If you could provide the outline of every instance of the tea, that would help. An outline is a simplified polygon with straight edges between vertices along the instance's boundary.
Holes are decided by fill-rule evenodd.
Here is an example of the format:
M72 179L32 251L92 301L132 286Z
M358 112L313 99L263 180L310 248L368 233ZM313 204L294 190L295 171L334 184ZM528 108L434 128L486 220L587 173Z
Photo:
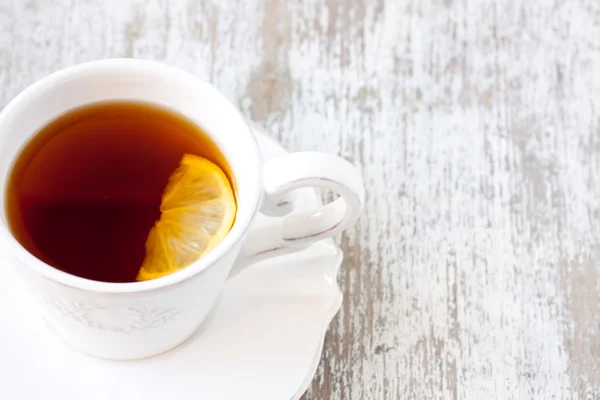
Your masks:
M24 148L14 164L6 193L8 222L15 237L31 253L48 264L65 272L85 278L105 282L133 282L145 257L145 244L149 231L160 216L161 197L171 174L178 166L184 154L198 155L212 161L227 173L229 169L221 152L201 129L181 115L154 105L128 102L108 102L85 106L66 113L44 127Z

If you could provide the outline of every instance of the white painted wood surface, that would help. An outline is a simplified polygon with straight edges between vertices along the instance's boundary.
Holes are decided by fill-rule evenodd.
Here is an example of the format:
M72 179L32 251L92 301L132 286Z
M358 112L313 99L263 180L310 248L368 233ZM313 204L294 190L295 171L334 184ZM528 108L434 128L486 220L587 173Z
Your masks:
M499 0L312 0L184 1L0 0L0 107L31 82L59 68L94 59L122 56L163 60L213 81L245 114L263 126L292 150L321 150L340 154L363 168L367 191L367 210L356 228L340 240L347 257L339 280L346 300L328 335L317 376L304 399L588 399L600 397L600 295L600 177L596 176L600 166L600 2L596 0L503 1Z

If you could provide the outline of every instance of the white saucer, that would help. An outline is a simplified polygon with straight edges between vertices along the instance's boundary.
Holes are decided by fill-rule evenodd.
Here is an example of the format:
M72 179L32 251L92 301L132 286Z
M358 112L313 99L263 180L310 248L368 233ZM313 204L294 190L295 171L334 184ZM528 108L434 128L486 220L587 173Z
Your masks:
M325 333L331 320L340 308L342 296L336 282L336 276L342 257L341 251L329 240L315 245L304 252L267 261L246 270L228 283L209 318L192 338L172 351L150 359L128 362L113 362L93 358L77 352L52 335L38 316L20 283L12 273L2 272L0 285L0 399L36 399L86 400L125 399L129 400L204 399L256 399L265 400L297 399L306 391L314 375L320 357ZM279 145L255 130L266 159L285 153ZM321 202L313 190L299 192L298 208L314 207ZM270 223L270 219L262 217L258 224Z

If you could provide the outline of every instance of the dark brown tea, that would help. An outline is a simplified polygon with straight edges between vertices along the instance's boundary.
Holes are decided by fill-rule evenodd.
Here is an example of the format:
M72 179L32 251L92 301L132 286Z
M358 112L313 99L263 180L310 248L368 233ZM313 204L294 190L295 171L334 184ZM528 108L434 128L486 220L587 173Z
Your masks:
M229 169L217 146L195 125L182 116L159 107L141 103L111 102L96 104L73 110L51 122L35 136L19 155L12 171L7 191L7 212L10 227L17 240L30 252L43 261L65 272L85 278L105 282L133 282L145 256L145 242L151 228L160 215L161 197L171 173L177 168L184 153L201 156L214 162L228 173Z

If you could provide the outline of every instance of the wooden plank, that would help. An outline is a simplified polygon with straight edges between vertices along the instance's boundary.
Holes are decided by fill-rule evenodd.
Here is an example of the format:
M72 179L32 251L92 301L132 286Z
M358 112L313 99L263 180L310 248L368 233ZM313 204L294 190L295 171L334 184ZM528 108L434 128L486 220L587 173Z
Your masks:
M243 110L292 150L321 150L340 154L363 168L367 192L366 211L355 229L340 240L347 257L339 278L346 300L328 335L316 379L303 399L419 399L594 398L600 396L599 280L600 146L600 6L596 0L515 2L498 0L366 0L166 1L0 1L0 107L28 84L53 70L81 61L116 56L132 56L165 61L209 79Z

